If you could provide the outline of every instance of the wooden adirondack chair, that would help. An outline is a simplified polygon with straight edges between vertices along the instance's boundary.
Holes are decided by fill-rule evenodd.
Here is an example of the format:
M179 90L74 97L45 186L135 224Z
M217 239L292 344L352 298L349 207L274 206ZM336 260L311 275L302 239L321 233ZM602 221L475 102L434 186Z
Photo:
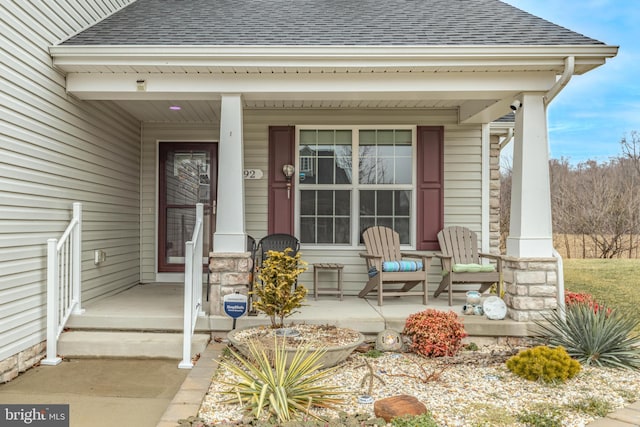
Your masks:
M361 299L373 290L377 290L378 305L383 306L383 297L394 296L414 296L418 295L423 297L423 304L427 305L428 295L427 285L428 265L431 260L431 255L420 253L400 253L400 245L399 234L388 227L375 226L367 229L363 232L363 238L367 252L360 254L366 261L369 279L364 288L358 295ZM389 290L385 289L388 284L405 284L401 288L395 287ZM422 282L422 287L420 291L410 291L416 286ZM403 256L412 260L403 260Z
M442 255L436 254L441 260L443 278L433 296L437 298L440 293L448 289L449 305L452 305L452 292L464 292L468 290L453 290L453 286L457 284L480 284L479 293L486 291L492 284L496 283L498 295L501 295L502 281L502 266L500 256L478 252L477 234L467 228L458 226L453 226L445 228L438 233L438 239ZM497 261L497 265L487 264L480 264L481 258L489 258Z

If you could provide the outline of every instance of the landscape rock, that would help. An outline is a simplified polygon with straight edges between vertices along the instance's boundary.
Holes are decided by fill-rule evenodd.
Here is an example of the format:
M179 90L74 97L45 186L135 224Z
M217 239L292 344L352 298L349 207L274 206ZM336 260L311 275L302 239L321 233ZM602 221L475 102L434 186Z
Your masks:
M417 397L406 395L399 395L377 400L374 404L374 412L376 417L380 417L389 422L394 418L409 415L415 416L423 414L427 412L427 407L416 398Z

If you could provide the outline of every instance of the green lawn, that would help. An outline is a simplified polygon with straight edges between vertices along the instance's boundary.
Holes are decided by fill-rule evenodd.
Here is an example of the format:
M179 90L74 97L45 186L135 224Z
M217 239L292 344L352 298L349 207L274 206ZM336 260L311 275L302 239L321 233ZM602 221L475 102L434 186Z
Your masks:
M574 292L584 292L592 294L596 300L605 304L609 307L620 309L640 319L640 260L634 259L564 259L564 267L565 289ZM640 326L634 330L640 334Z

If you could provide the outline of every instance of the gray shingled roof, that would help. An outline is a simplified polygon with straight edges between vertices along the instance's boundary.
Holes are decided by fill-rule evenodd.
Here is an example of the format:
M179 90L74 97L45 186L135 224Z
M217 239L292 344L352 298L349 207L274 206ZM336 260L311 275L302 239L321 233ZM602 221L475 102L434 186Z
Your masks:
M139 0L99 23L64 42L63 45L335 45L375 45L380 46L409 45L590 45L602 43L544 20L497 0Z

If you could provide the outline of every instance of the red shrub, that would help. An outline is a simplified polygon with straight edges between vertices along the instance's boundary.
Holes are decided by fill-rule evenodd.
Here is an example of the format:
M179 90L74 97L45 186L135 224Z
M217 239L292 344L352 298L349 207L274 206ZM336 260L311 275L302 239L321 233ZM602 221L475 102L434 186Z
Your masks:
M565 291L565 303L567 306L575 304L583 304L591 307L596 314L601 308L605 308L602 304L597 302L591 294L585 293L580 293ZM607 309L607 314L611 313L611 309Z
M462 345L461 340L467 335L463 325L456 313L452 311L446 312L440 311L433 309L428 309L421 312L410 315L407 319L403 333L412 338L411 350L423 356L430 357L451 356L455 355Z

